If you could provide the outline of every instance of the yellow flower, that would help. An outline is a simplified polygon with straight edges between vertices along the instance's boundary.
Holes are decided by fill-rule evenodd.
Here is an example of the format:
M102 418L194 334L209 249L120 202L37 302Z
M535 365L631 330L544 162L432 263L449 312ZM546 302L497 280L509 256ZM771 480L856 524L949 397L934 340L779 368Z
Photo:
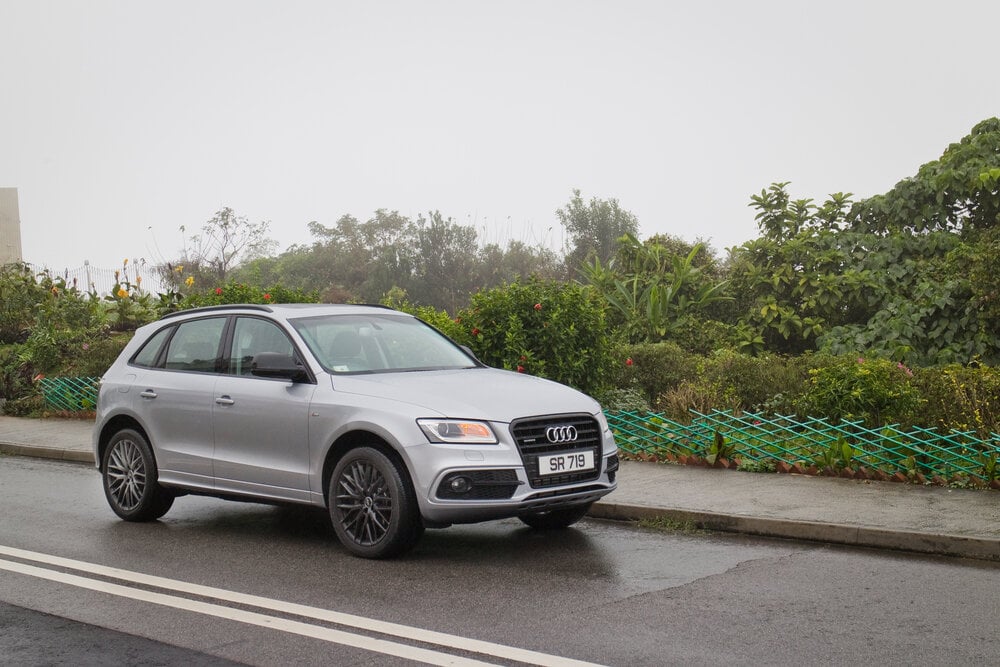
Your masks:
M137 284L141 284L142 280L142 277L140 276L136 276L136 280L135 278Z
M190 288L194 283L194 276L190 276L185 280L185 284Z
M183 265L177 265L174 270L178 273L182 273L184 269Z
M117 293L117 297L124 298L128 297L128 291L121 287Z
M123 261L123 267L127 265L129 261L128 258L125 258Z

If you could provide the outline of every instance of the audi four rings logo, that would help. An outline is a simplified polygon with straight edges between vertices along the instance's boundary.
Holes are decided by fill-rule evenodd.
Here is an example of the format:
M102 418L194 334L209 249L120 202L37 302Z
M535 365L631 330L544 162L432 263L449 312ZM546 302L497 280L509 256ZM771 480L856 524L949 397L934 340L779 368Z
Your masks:
M548 441L555 444L573 442L577 440L578 434L576 427L571 426L560 426L550 427L546 429L545 434Z

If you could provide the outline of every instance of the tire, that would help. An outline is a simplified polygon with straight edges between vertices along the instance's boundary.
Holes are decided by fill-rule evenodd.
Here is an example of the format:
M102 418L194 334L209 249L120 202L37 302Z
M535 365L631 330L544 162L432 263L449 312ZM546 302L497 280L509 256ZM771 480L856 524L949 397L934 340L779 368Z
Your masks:
M119 517L127 521L140 522L152 521L164 516L173 504L174 495L158 484L156 463L148 442L142 434L132 429L125 429L116 433L109 442L103 456L101 469L104 492L111 508Z
M340 542L354 555L374 559L387 558L399 555L411 549L421 537L424 529L412 485L404 467L380 451L371 447L359 447L348 452L337 464L330 480L328 503L333 528Z
M553 530L566 528L574 524L585 516L593 503L587 503L582 505L559 509L535 512L519 516L520 520L532 528L540 530Z

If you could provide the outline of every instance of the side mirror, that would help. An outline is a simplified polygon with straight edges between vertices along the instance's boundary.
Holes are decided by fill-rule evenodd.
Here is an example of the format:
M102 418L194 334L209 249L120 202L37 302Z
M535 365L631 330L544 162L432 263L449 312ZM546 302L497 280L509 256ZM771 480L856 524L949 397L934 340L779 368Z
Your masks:
M285 379L294 383L307 382L310 378L305 368L297 362L294 356L270 352L261 352L254 357L251 366L251 372L253 376L278 379Z

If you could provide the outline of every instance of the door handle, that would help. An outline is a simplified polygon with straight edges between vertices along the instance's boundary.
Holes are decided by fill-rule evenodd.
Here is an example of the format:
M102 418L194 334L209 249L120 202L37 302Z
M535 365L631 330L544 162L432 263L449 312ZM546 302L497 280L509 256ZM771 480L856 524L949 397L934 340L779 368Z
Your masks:
M235 401L227 395L223 395L215 399L215 403L221 405L234 405Z
M158 397L155 391L151 389L144 390L140 394L141 397L149 399L154 399Z

